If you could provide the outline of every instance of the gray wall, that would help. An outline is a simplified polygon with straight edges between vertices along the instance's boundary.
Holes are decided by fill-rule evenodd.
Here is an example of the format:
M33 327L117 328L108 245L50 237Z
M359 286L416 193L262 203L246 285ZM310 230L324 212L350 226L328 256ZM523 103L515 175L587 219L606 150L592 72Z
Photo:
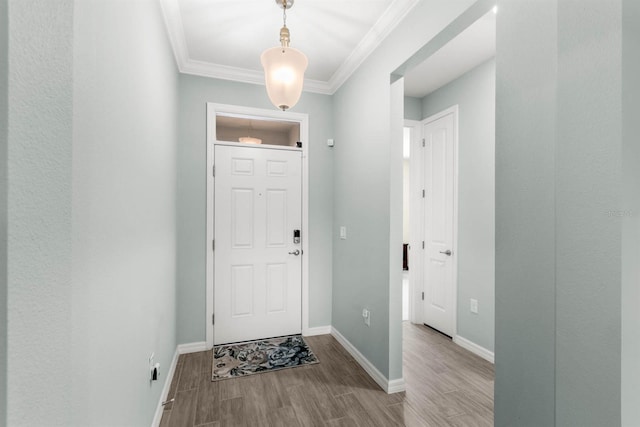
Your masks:
M404 98L404 119L420 121L423 117L422 110L422 98L418 98L406 96Z
M73 391L75 425L150 425L176 346L175 315L176 209L177 91L177 71L157 0L118 2L102 0L75 2L75 35L73 188L74 296L73 304L74 352L75 385ZM148 359L152 351L161 366L161 381L149 383Z
M640 83L637 77L640 73L640 3L636 0L623 0L623 60L622 67L623 102L622 157L623 161L622 242L622 370L622 426L633 427L640 419L640 406L637 401L640 384L640 333L640 312L637 308L637 301L640 301L640 225L640 166L640 145L637 140L640 133L640 122L637 115L640 110Z
M621 189L621 0L593 0L586 3L566 0L559 0L558 5L558 60L556 174L556 424L561 425L620 425L620 367L621 245L621 219L607 212L620 209ZM598 28L598 37L594 37L594 28Z
M458 240L457 244L458 274L457 334L489 350L494 351L495 219L495 60L491 59L468 72L454 81L423 98L422 103L423 119L436 114L454 105L459 106L458 197ZM478 299L478 314L472 314L469 309L470 298Z
M9 281L8 425L16 426L47 425L150 425L164 381L149 384L148 357L154 351L164 379L175 350L175 175L177 84L175 67L157 2L150 0L131 2L51 0L47 2L11 0L9 12L10 43L9 190Z
M205 342L205 324L206 284L205 280L206 218L206 103L210 102L273 109L263 86L231 82L187 75L180 75L179 125L178 172L178 207L177 298L177 333L178 343ZM310 312L309 326L314 327L331 325L332 244L331 240L333 195L333 150L326 145L326 140L333 137L332 99L328 96L303 92L300 102L291 110L309 114L310 139L309 202L310 283L309 288ZM347 141L336 140L337 146Z
M71 226L73 107L73 0L36 1L9 0L9 53L8 190L8 290L7 424L13 426L50 425L71 425L70 391L73 383L71 352L72 310L72 241Z
M497 426L558 425L602 426L620 424L621 351L620 321L622 248L621 217L622 152L621 137L621 1L593 0L587 2L571 0L549 0L542 2L501 2L498 16L496 186L496 363L495 420Z
M387 378L396 379L402 377L400 300L401 284L401 243L402 229L401 216L402 202L391 203L401 197L402 188L401 151L401 126L391 129L392 114L391 99L393 93L395 110L403 108L402 92L389 87L390 74L408 58L474 1L457 1L431 0L419 3L404 20L334 95L334 115L336 142L334 154L333 305L333 326L340 332ZM371 309L371 327L365 326L361 315L363 307ZM346 226L348 238L344 241L339 238L339 226ZM445 19L438 21L430 11L437 7Z
M554 372L555 348L555 212L555 169L556 109L555 100L557 61L557 14L551 1L544 8L534 2L501 2L497 22L496 91L496 265L495 426L523 425L528 426L554 426L555 377ZM528 54L522 56L523 48Z
M8 90L8 17L7 0L0 0L0 132L0 427L4 427L6 423L6 409L7 343L7 224L7 174L8 164L7 160Z

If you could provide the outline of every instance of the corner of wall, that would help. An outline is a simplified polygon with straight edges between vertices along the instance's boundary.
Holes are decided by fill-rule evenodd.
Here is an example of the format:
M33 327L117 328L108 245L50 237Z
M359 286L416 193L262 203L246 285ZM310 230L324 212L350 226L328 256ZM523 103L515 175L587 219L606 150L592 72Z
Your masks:
M623 140L622 144L623 192L622 211L624 215L622 222L622 283L621 298L622 302L621 331L622 350L621 373L622 426L633 426L640 418L640 407L637 403L638 393L640 386L640 368L637 363L640 358L640 337L638 333L640 326L640 314L637 309L637 302L640 298L640 290L638 286L640 279L640 268L638 262L640 255L640 147L636 141L640 132L640 123L637 119L637 113L640 109L640 85L637 76L640 71L640 58L637 53L640 48L640 34L637 30L640 25L640 3L636 0L623 0L622 46L623 50L622 69L623 100L622 105Z
M8 136L8 28L8 0L0 0L0 53L0 100L0 427L6 426L7 381L7 225L7 212L8 208L7 189L7 172L8 168L7 155L8 146L7 142Z
M389 394L405 391L405 380L401 377L391 380L389 380L383 373L379 371L373 363L368 359L343 335L335 328L331 327L331 334L338 342L355 360L366 372L383 390Z

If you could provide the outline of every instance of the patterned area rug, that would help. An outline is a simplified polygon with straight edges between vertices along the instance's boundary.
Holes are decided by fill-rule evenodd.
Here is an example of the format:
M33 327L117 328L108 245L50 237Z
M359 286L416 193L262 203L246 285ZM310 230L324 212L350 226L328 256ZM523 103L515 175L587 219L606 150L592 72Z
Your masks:
M292 335L281 337L231 344L218 345L213 347L213 370L212 381L240 377L253 374L319 363L317 358L300 335Z

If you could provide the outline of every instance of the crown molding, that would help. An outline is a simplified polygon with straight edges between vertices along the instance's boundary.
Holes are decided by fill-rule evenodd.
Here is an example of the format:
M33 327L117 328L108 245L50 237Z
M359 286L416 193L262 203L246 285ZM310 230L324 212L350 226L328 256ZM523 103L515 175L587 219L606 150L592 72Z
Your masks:
M241 68L209 63L187 59L179 68L181 73L245 83L260 85L265 85L263 72ZM305 78L303 91L307 92L331 95L332 93L327 82Z
M216 64L195 60L187 59L180 69L182 73L200 76L233 81L252 84L264 85L264 77L263 73L253 70Z
M328 83L332 94L336 92L357 69L391 33L421 0L395 0L391 4L370 30L363 38L353 51L333 75Z
M183 24L180 10L178 0L158 0L161 8L167 30L168 37L180 72L187 61L189 57Z
M317 80L304 78L303 92L317 93L321 94L332 95L335 91L330 86L328 82Z
M194 60L190 58L187 44L178 0L158 0L160 4L170 42L178 68L181 73L258 85L264 85L264 76L262 71L248 69ZM334 94L366 59L399 24L410 11L418 4L420 0L394 0L345 61L333 75L328 82L310 79L305 79L303 91L330 95Z

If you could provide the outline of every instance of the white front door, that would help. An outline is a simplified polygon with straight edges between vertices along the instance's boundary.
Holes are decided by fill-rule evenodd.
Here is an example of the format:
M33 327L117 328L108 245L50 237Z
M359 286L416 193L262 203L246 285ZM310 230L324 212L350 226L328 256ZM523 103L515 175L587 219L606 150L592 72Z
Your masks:
M433 120L426 119L423 123L423 135L425 139L424 158L424 184L425 192L424 213L425 239L424 262L424 323L451 337L455 333L454 328L455 303L453 266L454 248L453 230L454 204L454 112Z
M276 149L215 145L215 173L214 218L215 238L214 261L214 317L214 343L219 344L301 333L301 293L302 243L294 240L294 231L302 229L301 171L302 153L297 149Z

